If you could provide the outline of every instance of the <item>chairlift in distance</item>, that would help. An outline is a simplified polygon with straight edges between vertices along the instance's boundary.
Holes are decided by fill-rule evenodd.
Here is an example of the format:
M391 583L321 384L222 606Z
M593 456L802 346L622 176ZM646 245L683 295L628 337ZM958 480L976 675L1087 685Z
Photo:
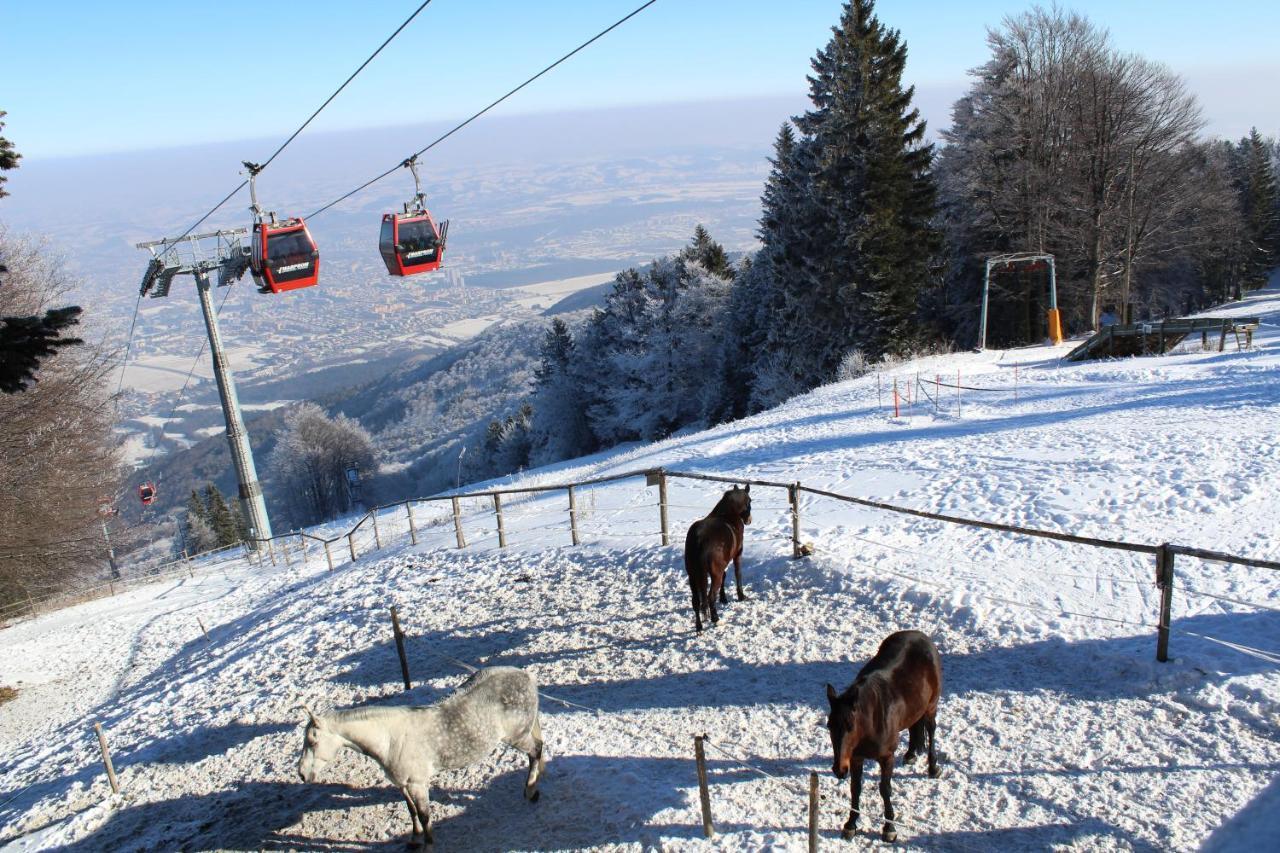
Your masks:
M440 270L443 260L449 223L447 219L437 225L425 204L425 196L421 191L415 156L404 161L402 166L410 170L415 183L415 194L412 200L404 204L402 213L388 213L383 216L379 242L379 250L390 276L403 277Z
M155 483L148 481L139 485L138 490L140 501L145 506L151 505L154 501L157 494L157 489Z
M276 294L317 285L320 267L319 251L302 217L278 219L273 211L263 212L257 200L255 182L256 176L262 167L245 161L244 165L248 169L252 211L254 218L249 264L249 268L260 292Z

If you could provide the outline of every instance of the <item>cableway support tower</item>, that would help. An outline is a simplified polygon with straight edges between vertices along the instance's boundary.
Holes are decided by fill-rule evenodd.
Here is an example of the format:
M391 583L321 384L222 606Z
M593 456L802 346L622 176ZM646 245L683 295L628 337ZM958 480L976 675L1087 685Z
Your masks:
M225 354L211 294L214 285L210 277L216 273L218 287L229 286L242 277L249 268L251 251L241 240L248 234L248 229L240 228L139 243L136 248L148 250L152 256L142 281L140 294L157 298L169 295L172 282L177 275L193 275L205 323L214 374L226 425L226 434L239 486L239 500L249 531L250 547L256 547L253 540L270 539L272 531L241 411L233 375Z

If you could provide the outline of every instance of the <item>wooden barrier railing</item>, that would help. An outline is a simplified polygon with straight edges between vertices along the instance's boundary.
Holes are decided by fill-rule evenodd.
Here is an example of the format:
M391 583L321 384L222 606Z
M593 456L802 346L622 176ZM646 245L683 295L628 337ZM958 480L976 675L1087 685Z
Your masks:
M414 510L415 504L448 502L451 516L457 548L467 548L461 500L489 498L495 518L498 548L508 546L508 532L503 513L503 496L533 495L564 491L568 498L568 523L572 543L577 546L582 541L576 489L644 477L647 487L657 486L661 544L669 545L668 478L715 483L748 485L786 490L791 520L792 555L798 559L806 553L800 538L800 496L804 494L893 513L974 528L1107 549L1154 555L1156 561L1154 581L1161 594L1157 628L1157 660L1166 661L1168 654L1175 558L1179 555L1253 568L1280 570L1279 562L1166 543L1155 545L1100 538L968 518L905 507L791 483L653 468L633 471L564 484L542 485L438 495L378 506L365 512L350 530L328 539L300 531L245 542L245 557L259 565L267 558L276 566L277 544L288 569L292 567L290 543L300 548L305 566L307 541L321 543L329 571L334 570L333 544L345 539L351 563L359 559L355 536L367 524L373 532L373 551L386 547L378 519L382 511L403 507L408 520L408 532L411 543L419 543ZM138 580L164 579L165 574L155 574ZM190 572L190 564L184 562L182 570Z

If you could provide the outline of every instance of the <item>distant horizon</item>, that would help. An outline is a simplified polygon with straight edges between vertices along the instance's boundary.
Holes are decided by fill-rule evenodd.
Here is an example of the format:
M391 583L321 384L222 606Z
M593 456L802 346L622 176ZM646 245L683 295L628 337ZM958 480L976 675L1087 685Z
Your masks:
M0 75L9 82L0 107L8 112L4 133L28 162L181 148L257 139L281 141L414 9L413 1L356 8L333 0L315 0L300 16L293 7L243 3L212 9L162 7L139 0L108 4L69 0L56 8L23 3L6 12L6 50L0 54ZM708 0L692 4L656 3L501 106L493 117L538 116L675 103L806 97L811 61L840 17L840 0L791 0L783 14L763 0ZM322 113L303 136L392 128L464 118L639 5L638 0L547 0L536 7L499 0L437 1L424 10ZM1280 134L1280 90L1259 83L1280 78L1274 35L1280 28L1280 6L1258 0L1221 0L1207 16L1201 4L1170 0L1155 10L1097 0L1075 0L1062 8L1080 12L1110 34L1115 47L1165 64L1183 77L1202 102L1211 135L1237 139L1255 125L1266 135ZM885 26L900 31L909 52L904 82L922 92L963 92L973 83L967 72L988 60L987 29L1033 5L1012 0L975 0L963 6L931 0L881 1L875 11ZM949 105L922 109L935 131L950 124ZM289 34L285 53L263 54L276 32Z

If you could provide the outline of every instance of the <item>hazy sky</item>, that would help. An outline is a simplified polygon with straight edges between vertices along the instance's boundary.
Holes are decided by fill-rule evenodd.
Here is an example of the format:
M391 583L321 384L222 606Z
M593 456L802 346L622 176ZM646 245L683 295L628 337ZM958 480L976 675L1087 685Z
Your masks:
M304 119L417 5L417 0L210 3L64 0L55 4L24 0L6 5L0 39L0 109L8 110L6 133L28 160L235 139L282 137ZM500 108L506 115L614 105L739 97L803 94L809 60L840 13L838 0L661 0L655 5ZM317 130L410 124L463 117L635 7L641 0L435 0L312 126ZM1219 0L1215 3L1079 0L1068 5L1110 29L1117 45L1167 63L1185 76L1204 103L1211 131L1235 137L1254 124L1270 135L1280 131L1280 3L1266 0ZM881 0L876 11L887 24L901 30L909 46L908 80L934 95L927 109L935 126L946 118L945 103L966 86L966 70L986 60L985 28L1030 5L1012 0Z

